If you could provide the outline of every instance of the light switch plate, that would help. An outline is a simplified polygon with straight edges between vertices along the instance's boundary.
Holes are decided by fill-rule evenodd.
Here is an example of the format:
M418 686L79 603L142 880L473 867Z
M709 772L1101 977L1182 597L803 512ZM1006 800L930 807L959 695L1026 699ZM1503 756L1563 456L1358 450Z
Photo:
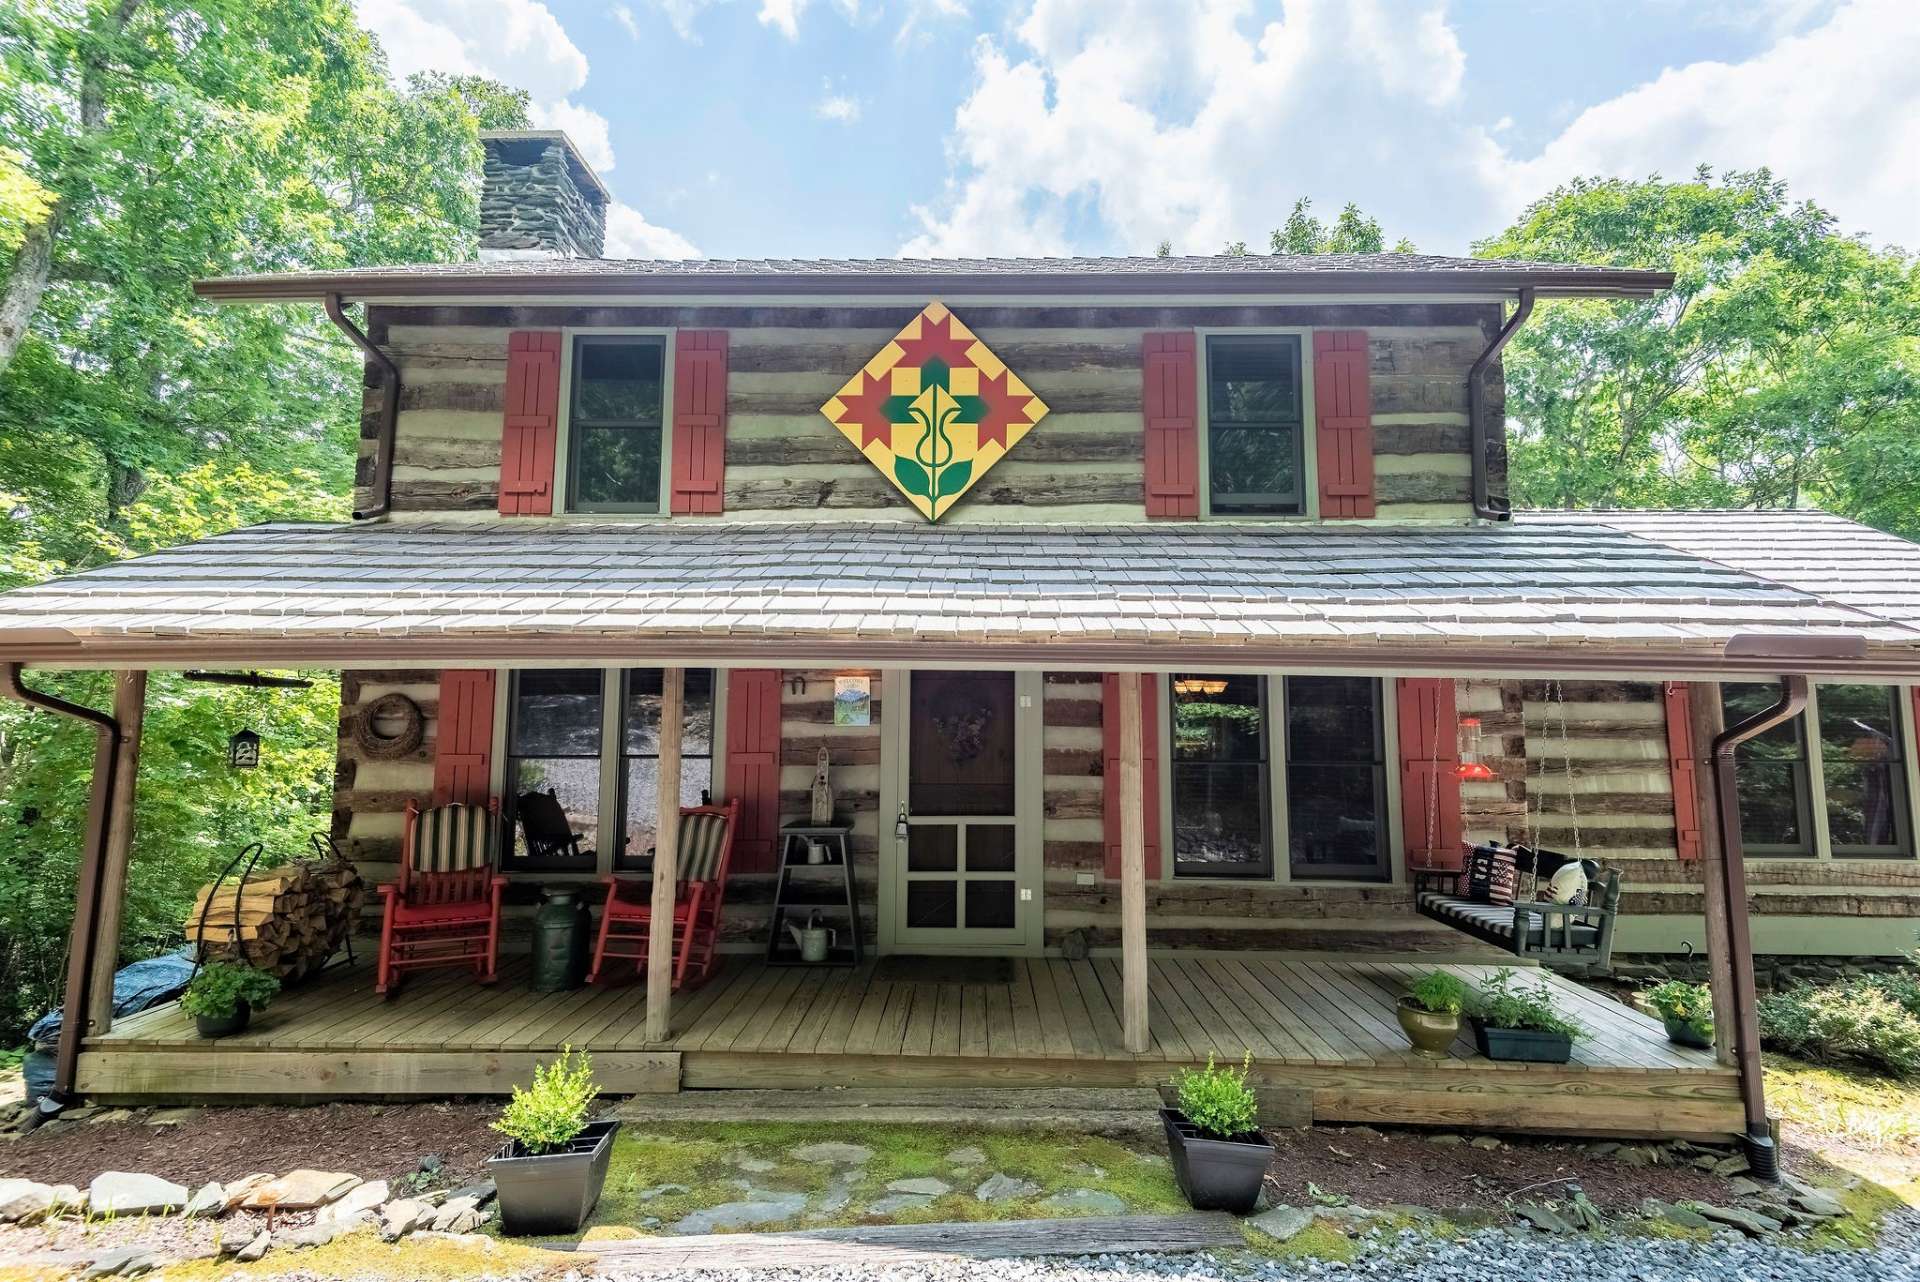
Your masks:
M1033 897L1033 893L1031 889L1024 888L1020 890L1020 900L1023 902L1031 902Z
M1094 874L1086 872L1078 872L1075 876L1075 885L1084 887L1096 885L1097 879Z

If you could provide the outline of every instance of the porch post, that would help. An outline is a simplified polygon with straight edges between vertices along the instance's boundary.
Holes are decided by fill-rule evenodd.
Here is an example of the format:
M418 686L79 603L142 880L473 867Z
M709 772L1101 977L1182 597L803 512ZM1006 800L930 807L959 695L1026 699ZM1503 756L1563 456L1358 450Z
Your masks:
M1145 839L1143 782L1143 738L1142 673L1122 672L1118 682L1120 752L1121 918L1124 1044L1130 1053L1145 1053L1149 1048L1146 937Z
M665 1042L670 1036L670 1007L673 982L674 929L673 922L676 895L684 683L684 669L668 668L662 670L662 689L658 735L658 783L656 817L656 853L653 861L647 967L646 1039L651 1043Z
M1693 753L1696 759L1695 784L1701 835L1700 871L1703 881L1704 940L1714 1015L1714 1043L1718 1062L1730 1066L1735 1063L1734 1012L1735 1008L1733 960L1726 887L1725 851L1719 822L1713 745L1724 729L1724 710L1717 684L1698 683L1689 702Z
M113 1023L113 982L117 965L131 848L134 836L134 813L147 678L145 669L116 672L113 713L121 728L110 808L108 839L99 890L100 900L94 959L87 1006L93 1036L109 1031Z

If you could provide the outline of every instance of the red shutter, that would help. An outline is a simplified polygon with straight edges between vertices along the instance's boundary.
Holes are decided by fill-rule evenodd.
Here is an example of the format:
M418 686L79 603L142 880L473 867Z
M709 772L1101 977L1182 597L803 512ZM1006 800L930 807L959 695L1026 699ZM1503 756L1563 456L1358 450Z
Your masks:
M673 514L716 514L722 511L727 404L728 334L723 330L682 330L675 337L674 399L671 510Z
M491 670L442 670L440 677L433 797L435 806L455 802L484 805L491 796L491 755L495 698L495 673Z
M1199 514L1199 459L1196 399L1197 376L1195 335L1189 331L1145 333L1143 343L1145 486L1145 506L1148 517L1197 518Z
M551 331L516 331L509 335L498 508L501 515L547 515L552 513L559 395L559 377L562 334Z
M1357 331L1319 331L1314 334L1314 395L1316 414L1316 448L1321 518L1367 518L1375 516L1374 473L1367 333Z
M1106 673L1103 679L1102 729L1103 733L1103 813L1105 850L1104 869L1106 877L1117 880L1121 874L1120 744L1119 675ZM1151 674L1139 674L1142 685L1142 720L1143 754L1141 775L1145 845L1145 876L1150 882L1161 877L1159 759L1160 736L1158 728L1160 715L1156 678Z
M1454 679L1445 678L1404 678L1397 680L1397 697L1402 823L1407 862L1412 867L1458 868L1463 864L1461 795L1458 772L1458 723Z
M1695 756L1691 715L1692 686L1683 682L1667 682L1664 687L1668 758L1672 787L1678 857L1683 860L1699 860L1703 849L1698 790L1698 762Z
M740 827L734 838L733 870L745 873L776 871L780 822L781 725L781 672L777 670L730 670L727 675L727 714L724 747L726 770L724 798L741 800Z

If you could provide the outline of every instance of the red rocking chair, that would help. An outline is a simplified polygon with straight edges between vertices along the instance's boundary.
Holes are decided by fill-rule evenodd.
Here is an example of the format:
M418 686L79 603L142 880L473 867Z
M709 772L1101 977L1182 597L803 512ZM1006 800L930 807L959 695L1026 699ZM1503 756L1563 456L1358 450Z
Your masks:
M471 966L483 985L496 981L501 899L507 880L496 873L504 836L497 799L490 798L485 807L453 803L422 811L412 799L407 803L398 882L379 885L383 914L376 992L391 998L398 990L400 971L459 965Z
M712 972L729 863L740 803L737 797L723 805L681 808L674 908L673 989L681 989L688 981L703 982ZM610 958L632 960L645 972L651 923L651 882L608 875L601 879L608 889L588 983L598 982Z

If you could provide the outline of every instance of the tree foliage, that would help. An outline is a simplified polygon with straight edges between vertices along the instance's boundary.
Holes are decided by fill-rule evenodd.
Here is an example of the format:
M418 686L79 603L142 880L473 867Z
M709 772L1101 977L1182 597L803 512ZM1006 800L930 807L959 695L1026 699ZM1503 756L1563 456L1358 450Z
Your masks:
M1384 233L1377 219L1364 213L1355 203L1348 202L1331 225L1312 214L1310 198L1302 197L1296 200L1284 224L1269 234L1269 252L1274 255L1302 255L1380 253L1385 249ZM1225 256L1248 256L1251 252L1245 240L1227 243L1221 252ZM1395 253L1415 253L1414 244L1402 237L1392 248Z
M1812 202L1790 203L1785 185L1764 170L1716 175L1702 168L1689 181L1586 179L1557 189L1530 207L1513 227L1475 247L1478 254L1674 270L1676 286L1653 300L1546 302L1515 338L1506 359L1512 481L1517 502L1532 506L1715 507L1820 506L1901 534L1920 533L1920 260L1837 232L1831 214Z
M360 356L315 308L212 308L193 299L191 281L220 275L469 257L477 239L481 128L526 127L527 95L476 77L423 74L396 89L377 43L356 25L350 0L10 0L0 17L0 389L0 588L267 519L343 519L358 445ZM157 673L150 684L133 874L123 946L129 956L175 940L190 893L244 842L263 838L277 855L295 853L329 810L339 684L326 673L307 691L267 691L191 685ZM14 1031L58 995L93 745L83 727L0 703L0 1035ZM35 683L100 707L111 697L105 677L33 675ZM260 770L228 771L225 741L244 725L266 741Z

